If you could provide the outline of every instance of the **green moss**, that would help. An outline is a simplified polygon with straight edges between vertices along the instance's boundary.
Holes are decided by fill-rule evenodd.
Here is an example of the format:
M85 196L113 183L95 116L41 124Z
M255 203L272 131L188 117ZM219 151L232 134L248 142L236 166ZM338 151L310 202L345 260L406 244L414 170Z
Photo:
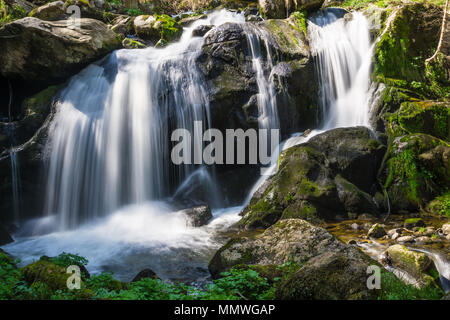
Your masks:
M4 0L0 0L0 26L15 20L20 19L27 16L27 14L25 10L22 6L16 4L12 6L7 5Z
M425 212L435 216L445 216L450 219L450 193L448 192L443 195L438 197L437 197L427 205Z

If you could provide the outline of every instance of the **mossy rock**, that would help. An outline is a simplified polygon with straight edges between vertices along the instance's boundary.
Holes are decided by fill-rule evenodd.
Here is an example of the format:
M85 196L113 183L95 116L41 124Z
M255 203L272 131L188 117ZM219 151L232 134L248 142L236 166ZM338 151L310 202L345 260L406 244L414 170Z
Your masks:
M424 253L411 250L400 244L396 244L389 247L386 251L387 257L389 262L395 267L407 272L412 276L418 281L418 285L422 287L433 285L435 281L434 277L430 274L435 274L435 268L432 260Z
M286 278L277 286L276 299L289 300L358 300L377 299L377 294L376 290L369 290L367 287L367 268L371 265L376 263L356 249L352 248L348 248L341 251L336 251L326 252L309 260L296 272L291 276Z
M444 140L450 140L450 105L447 103L442 103L430 101L419 101L415 102L403 102L400 109L398 112L398 116L397 120L402 129L409 133L426 133Z
M426 226L422 218L409 218L404 221L404 228L408 229L412 229L415 227L424 227Z
M149 15L142 15L135 18L133 22L135 32L138 36L151 41L156 44L161 39L167 42L176 40L181 37L182 31L182 27L179 23L169 16L164 14L160 15L156 14L151 16Z
M385 181L384 185L388 193L392 206L394 210L404 210L412 212L416 211L434 198L446 192L450 185L450 144L444 141L426 134L415 134L401 136L394 139L390 146L383 166L380 172L382 181Z
M425 211L425 213L430 214L430 215L439 217L442 216L446 216L450 219L450 193L447 193L443 195L438 197L437 197L427 204Z

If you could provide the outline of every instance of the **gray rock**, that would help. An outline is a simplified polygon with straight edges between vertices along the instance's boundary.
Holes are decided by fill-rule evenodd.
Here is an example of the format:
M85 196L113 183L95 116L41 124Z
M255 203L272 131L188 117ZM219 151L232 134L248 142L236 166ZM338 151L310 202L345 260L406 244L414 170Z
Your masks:
M401 236L401 237L396 238L397 242L404 243L413 242L415 241L413 236Z
M183 209L183 213L188 217L188 224L191 226L195 227L199 227L204 225L208 223L209 220L213 217L210 208L206 205L201 205L203 206L199 206L184 210Z
M299 0L295 1L291 0L260 0L258 1L261 12L265 17L270 18L286 18L286 14L296 11L307 10L319 9L325 1L323 0Z
M92 19L80 18L80 25L69 28L66 21L44 21L30 16L7 24L0 29L0 74L6 78L27 81L37 81L42 84L48 81L56 81L64 79L74 74L91 62L99 59L120 46L120 42L114 32L110 30L103 22Z
M211 25L202 25L200 26L199 26L192 31L192 35L195 37L202 37L215 26Z

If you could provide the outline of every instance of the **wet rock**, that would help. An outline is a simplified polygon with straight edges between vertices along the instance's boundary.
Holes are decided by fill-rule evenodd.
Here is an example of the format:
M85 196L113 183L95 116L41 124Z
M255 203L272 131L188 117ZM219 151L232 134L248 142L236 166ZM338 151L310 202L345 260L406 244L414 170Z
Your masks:
M202 37L215 26L212 25L202 25L196 28L192 31L192 35L195 37Z
M348 244L351 245L355 245L358 243L353 239L352 239L348 241Z
M0 67L0 74L7 78L28 81L37 81L43 85L48 81L58 81L72 75L88 64L102 57L120 46L120 42L114 32L110 30L103 22L92 19L81 18L79 26L67 27L67 21L44 21L30 16L7 24L0 29Z
M145 48L146 46L144 43L136 39L126 38L122 41L122 46L127 49L138 49Z
M191 226L195 227L199 227L207 224L209 220L213 218L211 211L211 209L206 205L201 205L203 206L199 206L184 210L183 209L183 213L188 217L188 224Z
M51 21L59 20L64 18L66 13L65 10L66 8L64 2L60 1L55 1L46 4L31 11L30 16L33 17L38 18L42 20Z
M419 281L421 285L426 285L431 283L435 280L427 273L434 267L433 261L425 254L420 252L413 251L408 249L402 245L397 244L389 247L385 252L391 265L404 271L405 271L414 277Z
M386 235L386 232L383 226L377 223L378 224L374 224L369 230L367 235L369 236L367 237L380 238L381 238Z
M424 221L420 218L409 218L404 221L404 228L412 230L415 227L425 227L425 225Z
M135 276L131 282L137 282L145 278L155 279L159 279L159 278L154 271L148 268L141 270L136 276Z
M269 226L279 219L300 218L316 223L324 219L336 219L337 215L347 216L349 206L366 211L369 202L368 195L360 196L365 193L361 188L371 188L376 182L377 165L381 159L384 148L373 139L368 129L360 127L353 128L343 128L331 130L312 138L306 143L285 150L279 157L279 169L276 175L271 177L265 191L254 195L248 206L242 212L243 218L238 224L248 229L265 228Z
M415 241L413 236L401 236L401 237L396 238L397 242L404 243L414 242Z

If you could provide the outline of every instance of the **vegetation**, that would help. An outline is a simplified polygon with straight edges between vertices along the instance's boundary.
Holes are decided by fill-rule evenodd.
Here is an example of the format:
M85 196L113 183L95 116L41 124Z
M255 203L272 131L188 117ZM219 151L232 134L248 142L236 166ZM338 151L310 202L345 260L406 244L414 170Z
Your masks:
M301 266L295 263L288 263L278 266L237 266L229 271L222 273L220 278L202 288L198 288L180 283L173 283L165 282L159 279L145 278L139 281L130 283L125 283L115 280L112 273L103 273L84 278L81 290L52 289L52 284L44 281L27 282L22 270L18 269L15 261L0 250L0 299L48 299L63 300L86 299L137 300L238 300L240 299L267 300L274 299L277 286L280 281L299 269ZM443 294L442 289L430 287L419 289L405 284L388 271L382 271L382 287L379 299L395 300L402 299L439 299ZM88 260L77 255L62 252L59 256L49 259L54 265L65 266L69 264L86 264Z
M0 0L0 26L11 21L22 18L27 16L27 14L24 8L19 5L9 6L6 4L4 0Z

